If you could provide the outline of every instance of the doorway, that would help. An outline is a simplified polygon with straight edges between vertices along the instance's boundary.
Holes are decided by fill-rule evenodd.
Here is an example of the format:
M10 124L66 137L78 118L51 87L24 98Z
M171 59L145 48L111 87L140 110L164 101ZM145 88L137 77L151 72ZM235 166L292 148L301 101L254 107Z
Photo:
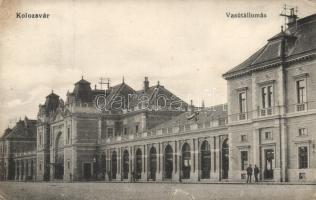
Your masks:
M272 149L265 149L264 152L264 179L273 179L274 177L274 162L275 164L274 157L274 150Z
M84 163L83 166L83 176L85 180L87 180L91 179L91 174L92 176L91 172L92 166L91 168L91 163Z

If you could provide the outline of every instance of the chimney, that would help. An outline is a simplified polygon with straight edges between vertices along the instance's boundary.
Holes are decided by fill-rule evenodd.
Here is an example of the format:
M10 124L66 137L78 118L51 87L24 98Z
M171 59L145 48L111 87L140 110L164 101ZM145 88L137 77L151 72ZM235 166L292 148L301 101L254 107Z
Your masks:
M195 108L193 104L193 100L191 100L190 103L190 109L192 115L195 111Z
M145 77L144 84L144 91L147 91L149 88L149 84L148 77Z

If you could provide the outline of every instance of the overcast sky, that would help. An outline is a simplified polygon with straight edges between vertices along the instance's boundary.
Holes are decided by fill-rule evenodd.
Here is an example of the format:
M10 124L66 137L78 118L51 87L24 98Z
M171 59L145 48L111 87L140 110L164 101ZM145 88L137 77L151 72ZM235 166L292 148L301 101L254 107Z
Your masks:
M221 75L244 60L258 49L264 45L268 39L279 32L285 20L279 16L284 3L294 6L298 6L298 15L302 17L312 14L316 9L316 0L282 1L190 1L183 0L131 1L57 1L6 1L0 0L0 106L0 136L10 122L25 116L35 119L38 111L38 106L52 90L64 99L68 90L72 91L76 81L80 80L82 75L94 85L98 82L100 77L111 78L111 86L120 83L124 75L126 83L136 89L141 89L144 76L148 76L151 84L156 84L158 80L163 85L187 102L192 98L196 105L200 104L203 98L207 106L226 103L226 82ZM268 18L258 19L231 19L226 16L227 12L236 13L240 12L265 13ZM50 13L49 19L16 19L16 12L26 13Z

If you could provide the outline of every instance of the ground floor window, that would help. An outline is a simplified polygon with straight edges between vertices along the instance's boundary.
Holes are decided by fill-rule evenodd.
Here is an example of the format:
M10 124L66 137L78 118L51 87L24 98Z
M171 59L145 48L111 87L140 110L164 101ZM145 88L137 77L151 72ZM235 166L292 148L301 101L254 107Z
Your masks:
M208 142L209 141L204 141L201 146L201 178L205 179L210 178L211 162L211 157L210 146Z
M229 168L229 148L228 139L225 139L222 145L222 164L221 162L222 166L222 177L223 179L227 179L228 178Z
M307 146L303 146L298 148L299 162L299 169L309 168L308 167L308 155Z
M116 179L117 169L117 153L115 151L112 153L111 162L111 177L112 179Z
M185 179L189 179L190 178L191 162L191 153L189 144L185 143L182 148L182 164L181 162L182 168L182 173L181 178Z

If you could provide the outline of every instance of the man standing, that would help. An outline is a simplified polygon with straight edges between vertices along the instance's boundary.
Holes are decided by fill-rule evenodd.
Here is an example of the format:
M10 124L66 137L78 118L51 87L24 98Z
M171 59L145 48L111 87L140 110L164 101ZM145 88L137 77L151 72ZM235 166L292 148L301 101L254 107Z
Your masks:
M253 170L251 164L250 164L247 169L247 184L248 182L251 183L251 178Z
M258 179L259 169L255 164L254 170L255 182L258 182Z

